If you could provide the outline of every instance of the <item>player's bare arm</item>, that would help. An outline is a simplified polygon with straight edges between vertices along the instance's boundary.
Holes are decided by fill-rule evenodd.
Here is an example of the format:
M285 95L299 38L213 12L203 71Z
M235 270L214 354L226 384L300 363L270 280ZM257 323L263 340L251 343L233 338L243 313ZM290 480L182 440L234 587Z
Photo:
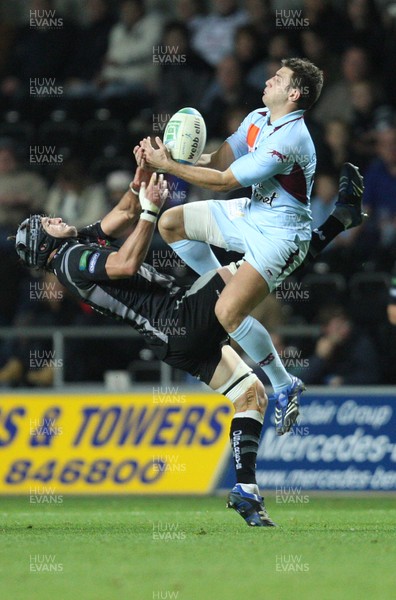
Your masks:
M104 233L108 236L116 238L121 237L130 227L138 222L141 212L141 206L139 200L139 193L141 185L143 182L147 185L152 174L138 167L129 188L115 207L105 216L101 222L101 227Z
M139 196L141 207L140 219L134 230L127 239L118 252L111 253L106 262L106 272L110 279L128 278L136 273L142 264L147 254L152 238L159 211L163 205L168 195L167 183L164 179L163 174L158 176L155 172L151 177L149 185L146 191L146 185L144 181L141 184Z
M144 152L141 166L146 167L170 174L180 178L191 184L216 191L228 191L242 187L233 174L230 168L223 171L217 169L197 166L185 165L177 162L172 159L170 153L165 146L159 137L154 138L159 149L154 149L151 142L151 138L147 137L139 143Z
M226 140L217 150L209 154L202 154L200 158L196 164L196 166L209 168L224 171L228 169L230 165L234 162L235 158L231 147Z

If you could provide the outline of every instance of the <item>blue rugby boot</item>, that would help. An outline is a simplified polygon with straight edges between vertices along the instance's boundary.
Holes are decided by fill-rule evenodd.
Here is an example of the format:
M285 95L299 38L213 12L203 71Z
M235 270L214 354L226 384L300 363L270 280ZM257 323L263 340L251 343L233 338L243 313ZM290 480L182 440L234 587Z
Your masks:
M227 508L231 508L240 514L249 527L275 527L276 525L270 518L266 510L264 503L264 498L257 494L247 492L243 490L241 484L236 484L232 489L228 496Z

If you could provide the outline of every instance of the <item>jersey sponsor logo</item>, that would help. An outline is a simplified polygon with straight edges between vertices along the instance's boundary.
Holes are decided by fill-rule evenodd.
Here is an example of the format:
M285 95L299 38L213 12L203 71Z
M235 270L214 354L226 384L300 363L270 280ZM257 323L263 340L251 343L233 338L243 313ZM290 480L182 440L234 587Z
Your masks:
M257 198L259 201L269 205L271 207L274 200L274 199L278 197L278 195L275 191L269 196L270 195L265 196L259 192L257 188L255 188L254 193Z
M281 153L276 150L272 150L267 153L271 154L271 157L276 157L278 158L278 162L282 162L282 163L286 161L288 157L285 155Z
M95 269L96 264L99 258L100 254L99 252L95 252L91 257L89 261L89 264L88 269L89 273L93 274Z
M83 271L87 269L87 264L88 256L92 255L91 254L91 251L87 250L83 252L80 258L79 265L79 271Z

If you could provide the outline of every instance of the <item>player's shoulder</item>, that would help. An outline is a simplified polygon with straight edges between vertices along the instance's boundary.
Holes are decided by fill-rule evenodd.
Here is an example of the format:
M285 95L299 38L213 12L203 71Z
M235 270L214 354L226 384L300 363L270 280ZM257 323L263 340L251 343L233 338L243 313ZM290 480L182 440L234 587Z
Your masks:
M99 244L86 242L82 244L77 238L66 242L60 247L54 257L53 262L61 269L71 275L76 267L78 271L84 270L82 267L83 263L87 263L88 259L92 257L96 253L98 257L103 252L109 253L109 250L100 246Z
M247 116L245 120L251 123L252 124L256 124L260 123L262 127L263 123L267 122L269 114L269 110L265 107L261 107L250 112Z
M80 243L77 239L72 242L65 245L64 251L55 255L51 265L51 269L61 282L73 291L91 289L95 282L95 277L98 273L102 275L108 255L111 254L112 250L94 243Z
M301 142L304 141L309 144L312 142L312 137L306 125L304 117L304 111L296 111L284 116L280 121L274 123L274 129L271 135L275 138L282 139L286 138L290 140L297 139Z

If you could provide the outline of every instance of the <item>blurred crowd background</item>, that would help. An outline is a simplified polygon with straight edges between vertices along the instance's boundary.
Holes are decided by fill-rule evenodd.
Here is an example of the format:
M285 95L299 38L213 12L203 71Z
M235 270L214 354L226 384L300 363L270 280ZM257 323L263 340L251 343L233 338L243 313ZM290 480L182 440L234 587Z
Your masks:
M19 265L12 244L7 239L25 216L39 211L58 216L79 227L101 218L123 195L135 169L131 148L145 135L161 135L170 116L185 105L200 109L208 126L208 150L213 150L235 130L248 112L261 106L264 83L279 67L282 57L306 56L324 71L325 83L320 101L305 117L317 149L318 165L312 202L313 228L323 222L332 210L337 195L339 170L344 160L357 164L365 177L364 206L370 217L364 225L340 235L309 269L284 283L255 313L272 332L286 366L310 383L337 385L345 384L396 383L394 327L387 322L386 307L390 275L396 255L396 3L370 0L272 0L16 0L0 2L0 326L100 326L114 324L68 296L51 276L28 272ZM139 340L72 340L66 344L64 367L66 382L101 381L106 370L130 368L137 375L142 360L148 366L152 357ZM53 363L38 367L32 356L52 356L50 340L4 337L0 339L0 386L49 386L54 382ZM149 262L189 283L193 277L156 234ZM218 196L172 179L167 206ZM299 327L316 325L315 335L299 336ZM278 334L281 325L295 326L296 333ZM218 253L224 263L236 256ZM140 377L155 377L147 367ZM251 195L239 190L233 196Z

